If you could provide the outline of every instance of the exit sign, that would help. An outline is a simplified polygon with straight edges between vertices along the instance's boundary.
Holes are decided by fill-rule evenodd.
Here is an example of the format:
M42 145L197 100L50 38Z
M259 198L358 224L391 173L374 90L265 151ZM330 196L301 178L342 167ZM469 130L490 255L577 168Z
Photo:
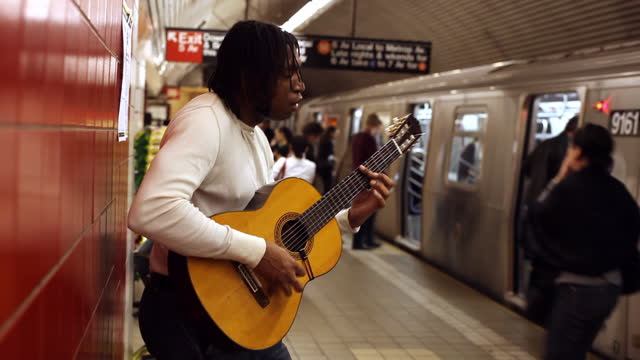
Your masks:
M189 62L202 63L203 32L199 31L168 30L166 34L167 38L166 49L166 58L168 61L183 62Z

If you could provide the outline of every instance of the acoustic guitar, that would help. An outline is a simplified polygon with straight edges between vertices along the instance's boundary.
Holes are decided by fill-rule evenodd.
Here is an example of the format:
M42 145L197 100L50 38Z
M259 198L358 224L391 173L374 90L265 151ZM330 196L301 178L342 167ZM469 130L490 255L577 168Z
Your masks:
M342 251L341 233L334 217L341 210L349 207L353 198L363 190L369 188L369 179L356 169L322 197L311 184L299 178L288 178L259 189L245 211L221 213L211 217L216 222L240 231L257 236L286 248L305 270L306 274L298 279L303 286L315 278L330 271L337 263ZM179 283L179 296L188 298L188 313L202 317L236 344L244 348L257 350L271 347L283 339L293 323L303 294L294 292L291 296L285 295L283 291L269 292L269 283L257 276L249 267L236 262L193 257L184 257L171 252L169 260L170 273L173 280ZM363 164L373 172L382 172L395 160L411 148L421 135L421 128L417 120L410 114L394 121L387 130L391 133L390 140Z

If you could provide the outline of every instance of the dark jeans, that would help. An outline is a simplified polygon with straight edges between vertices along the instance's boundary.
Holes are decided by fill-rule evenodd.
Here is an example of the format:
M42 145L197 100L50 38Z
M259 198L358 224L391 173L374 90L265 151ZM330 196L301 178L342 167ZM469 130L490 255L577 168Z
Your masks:
M529 275L527 290L527 315L530 319L539 324L544 324L549 321L554 304L556 291L557 287L555 281L559 271L535 260L531 263L533 268Z
M376 214L375 213L369 217L361 226L358 232L353 235L353 248L356 248L370 245L369 246L374 244L374 226Z
M169 285L166 277L154 273L147 287L145 288L141 302L139 320L140 330L148 350L157 360L224 360L228 359L251 360L290 360L291 358L285 345L281 342L268 349L257 351L247 350L239 348L232 350L224 350L212 344L215 340L209 338L204 328L185 321L183 313L175 295Z
M545 360L584 360L590 348L604 322L615 307L620 292L620 288L612 285L598 286L586 286L570 284L559 284L556 289L548 331L547 346Z

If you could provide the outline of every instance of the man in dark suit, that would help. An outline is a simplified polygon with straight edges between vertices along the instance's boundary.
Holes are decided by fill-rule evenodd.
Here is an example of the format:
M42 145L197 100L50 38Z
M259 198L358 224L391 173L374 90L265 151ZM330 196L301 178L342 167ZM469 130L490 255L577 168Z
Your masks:
M363 130L352 137L352 169L356 169L377 151L378 146L375 138L382 129L382 122L374 112L368 117ZM375 243L373 238L374 232L375 212L362 225L359 232L354 234L353 239L353 249L367 249L376 248L381 245Z
M316 122L310 122L303 127L303 135L308 144L308 149L305 154L305 158L313 162L317 162L317 145L318 141L324 130L320 124Z

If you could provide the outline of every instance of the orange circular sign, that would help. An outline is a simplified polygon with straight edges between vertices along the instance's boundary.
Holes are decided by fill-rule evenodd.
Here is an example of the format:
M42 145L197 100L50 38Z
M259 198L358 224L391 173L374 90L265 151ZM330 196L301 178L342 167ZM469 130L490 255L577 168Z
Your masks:
M427 70L427 64L424 62L420 62L418 65L418 69L423 72Z
M318 53L322 55L326 55L330 53L331 51L331 45L329 41L325 40L320 40L317 45L317 49Z

